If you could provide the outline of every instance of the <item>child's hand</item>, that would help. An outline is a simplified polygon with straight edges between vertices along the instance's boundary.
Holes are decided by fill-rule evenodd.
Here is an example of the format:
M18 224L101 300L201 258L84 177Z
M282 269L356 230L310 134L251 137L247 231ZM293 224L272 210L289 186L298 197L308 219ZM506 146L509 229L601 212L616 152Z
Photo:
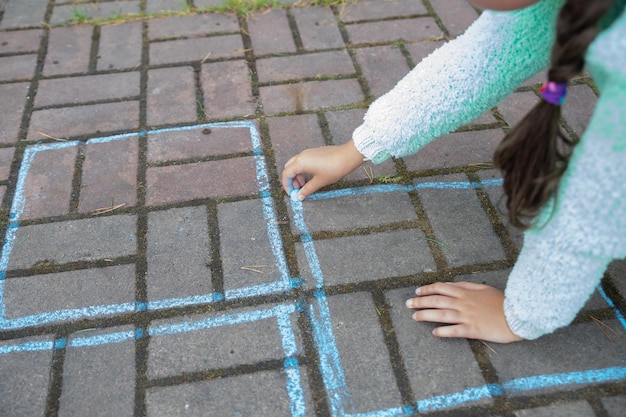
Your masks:
M511 331L506 321L503 308L504 294L500 291L490 286L468 282L448 283L441 282L417 288L416 293L418 297L407 300L406 305L410 308L419 309L412 316L417 321L445 323L450 325L434 328L433 335L440 337L458 337L483 340L499 343L508 343L523 340Z
M323 187L339 180L359 167L363 162L363 155L357 150L352 141L340 146L329 146L307 149L288 160L283 171L281 180L284 190L289 194L294 190L299 190L298 199L303 200L308 196ZM306 182L305 175L311 175L310 179Z

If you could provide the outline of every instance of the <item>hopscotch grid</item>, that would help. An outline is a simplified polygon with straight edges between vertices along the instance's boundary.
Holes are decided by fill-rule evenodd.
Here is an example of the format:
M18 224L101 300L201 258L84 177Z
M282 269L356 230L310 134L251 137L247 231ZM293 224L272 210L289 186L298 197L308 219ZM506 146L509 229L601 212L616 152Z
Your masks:
M313 240L304 221L302 202L292 201L294 221L301 232L301 238L309 266L316 281L315 303L307 306L313 326L313 338L320 356L320 368L333 416L371 417L408 416L417 411L434 411L473 403L480 400L515 392L526 392L552 387L619 381L626 378L626 367L616 367L560 374L534 376L514 379L502 384L490 384L444 395L419 400L415 404L356 414L345 413L344 406L350 398L332 329L330 312L323 286L323 276ZM281 280L272 283L226 291L226 294L210 294L137 303L130 303L57 311L60 315L51 320L45 313L7 321L4 299L4 278L24 205L23 190L29 166L38 152L75 146L81 141L39 145L26 149L20 171L0 263L0 329L26 327L51 321L65 320L144 310L156 310L215 302L224 299L236 299L290 290L295 287L300 278L290 278L279 230L275 222L268 221L268 234L277 265L281 273ZM305 416L306 410L297 356L297 345L289 316L297 311L295 305L281 305L268 310L259 310L197 321L147 327L149 337L154 337L271 318L277 319L285 357L284 366L292 416ZM162 129L146 132L131 133L91 139L85 143L102 143L154 133L191 130L208 127L219 128L248 128L250 132L257 173L257 179L265 218L271 220L275 216L273 201L270 197L268 176L260 141L255 125L250 121L204 124ZM51 350L69 347L83 347L109 343L117 343L145 336L133 330L100 335L73 338L68 344L66 340L44 341L0 346L0 354ZM310 200L327 199L383 192L405 192L428 188L471 188L500 185L501 179L478 182L428 182L411 185L388 185L361 187L319 193L309 197ZM614 311L626 329L626 322L607 295L599 288L601 294Z
M296 199L290 199L295 224L301 235L301 240L311 273L316 282L316 296L317 307L312 304L309 312L313 326L313 335L319 352L322 377L330 403L331 414L335 417L389 417L412 416L415 411L428 412L472 404L484 399L489 399L511 393L536 391L547 388L620 381L626 379L626 367L617 367L558 374L532 376L514 379L502 384L489 384L482 386L469 388L458 392L418 400L416 404L357 414L346 413L344 408L351 400L333 333L327 297L323 289L324 278L315 248L315 244L304 219L303 204ZM308 197L311 200L319 200L346 197L384 192L409 192L424 189L468 189L502 185L502 179L494 179L477 182L473 181L461 182L428 182L411 185L378 185L321 192ZM626 321L599 285L598 289L626 330Z
M68 142L41 144L26 149L19 172L15 195L11 209L10 222L5 235L5 242L0 259L0 329L16 329L48 323L115 314L191 306L195 305L220 301L224 297L231 299L262 295L291 290L294 286L288 271L287 262L282 247L279 230L275 218L273 201L269 195L269 181L260 139L254 123L246 121L212 123L166 128L150 131L134 132L89 139L85 142L77 140ZM36 155L41 152L78 146L83 143L90 144L99 144L166 132L198 130L203 128L243 128L248 129L253 150L258 185L264 217L267 221L268 235L271 247L280 276L280 280L273 283L231 290L222 295L218 294L204 294L186 297L150 301L143 303L128 303L90 306L82 308L55 311L17 318L7 318L4 294L4 281L20 220L25 205L24 188L29 169Z

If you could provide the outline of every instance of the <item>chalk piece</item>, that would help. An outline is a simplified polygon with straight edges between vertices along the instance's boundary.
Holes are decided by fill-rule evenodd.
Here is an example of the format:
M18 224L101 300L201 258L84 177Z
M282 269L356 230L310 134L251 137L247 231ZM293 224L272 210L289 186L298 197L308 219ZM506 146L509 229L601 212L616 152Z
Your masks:
M300 201L298 197L299 190L297 189L295 189L291 191L290 196L291 200L294 201Z

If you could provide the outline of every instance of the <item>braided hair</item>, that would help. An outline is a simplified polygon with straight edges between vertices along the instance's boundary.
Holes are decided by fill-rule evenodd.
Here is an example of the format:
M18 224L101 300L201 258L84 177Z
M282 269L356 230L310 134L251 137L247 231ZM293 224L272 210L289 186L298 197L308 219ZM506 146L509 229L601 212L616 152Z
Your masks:
M525 117L519 124L509 131L494 153L494 165L503 172L504 181L503 186L506 197L509 220L513 225L521 229L528 229L532 220L539 212L541 208L556 192L560 179L567 167L570 154L577 141L564 135L558 125L561 113L561 107L542 99ZM552 49L548 80L554 83L564 85L583 70L585 52L598 33L599 20L611 9L614 0L567 0L558 16L555 41Z

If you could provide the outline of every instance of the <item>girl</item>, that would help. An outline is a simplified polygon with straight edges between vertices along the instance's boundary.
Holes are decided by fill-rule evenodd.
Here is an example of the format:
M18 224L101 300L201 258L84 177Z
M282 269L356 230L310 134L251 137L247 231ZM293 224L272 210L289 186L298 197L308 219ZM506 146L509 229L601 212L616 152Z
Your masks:
M611 260L626 257L626 23L625 0L473 0L477 6L488 9L463 35L446 44L420 63L392 90L372 104L350 142L341 146L329 146L305 150L288 161L282 174L282 187L295 198L302 200L315 191L342 178L368 160L379 163L391 157L401 157L415 152L434 139L470 121L498 103L527 79L549 64L548 80L542 89L542 100L517 127L511 130L494 155L494 162L503 173L510 222L526 230L522 250L508 280L505 294L489 286L465 282L431 284L416 289L417 297L407 300L407 307L417 310L413 315L414 320L448 324L434 329L433 334L440 337L464 337L504 343L540 337L570 323L594 290ZM571 143L558 133L558 120L568 81L582 70L585 62L601 93L588 128L578 144Z

